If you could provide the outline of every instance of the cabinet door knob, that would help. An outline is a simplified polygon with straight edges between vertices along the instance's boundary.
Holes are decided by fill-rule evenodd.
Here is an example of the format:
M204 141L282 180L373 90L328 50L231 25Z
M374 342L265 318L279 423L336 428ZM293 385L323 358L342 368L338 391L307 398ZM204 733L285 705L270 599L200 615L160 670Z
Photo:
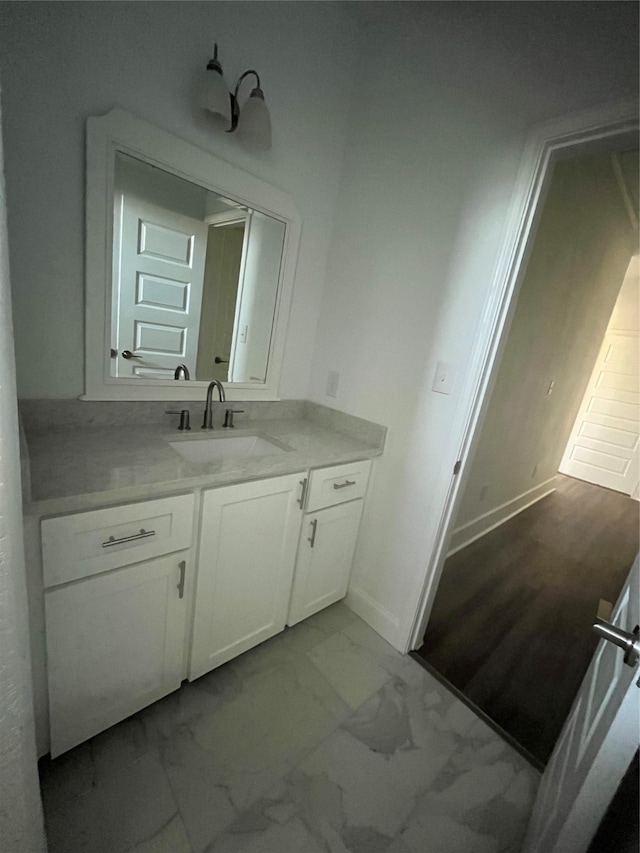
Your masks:
M313 548L314 546L316 537L318 520L314 518L311 522L311 536L307 538L310 543L310 547Z

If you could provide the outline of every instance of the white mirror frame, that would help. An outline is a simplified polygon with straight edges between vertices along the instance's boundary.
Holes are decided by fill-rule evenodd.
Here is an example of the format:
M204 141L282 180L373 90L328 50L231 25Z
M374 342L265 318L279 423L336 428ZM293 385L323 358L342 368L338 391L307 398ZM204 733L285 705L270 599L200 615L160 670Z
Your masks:
M87 122L85 304L85 394L80 397L86 400L204 400L208 381L142 380L111 376L109 363L112 280L113 213L115 153L121 151L277 219L285 223L285 236L265 383L224 383L227 400L278 400L279 383L301 228L301 218L290 196L258 178L183 140L116 107L104 116L89 118Z

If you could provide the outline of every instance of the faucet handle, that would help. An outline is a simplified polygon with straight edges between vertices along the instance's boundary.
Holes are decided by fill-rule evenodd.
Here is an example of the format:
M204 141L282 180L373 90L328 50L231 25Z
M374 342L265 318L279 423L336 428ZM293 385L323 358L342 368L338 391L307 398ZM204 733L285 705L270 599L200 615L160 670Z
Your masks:
M237 413L244 413L244 410L240 410L226 409L225 412L225 420L223 424L223 428L234 428L235 426L233 420L233 415Z
M188 409L184 409L182 410L168 410L164 413L171 414L180 414L180 423L177 429L190 431L190 414Z

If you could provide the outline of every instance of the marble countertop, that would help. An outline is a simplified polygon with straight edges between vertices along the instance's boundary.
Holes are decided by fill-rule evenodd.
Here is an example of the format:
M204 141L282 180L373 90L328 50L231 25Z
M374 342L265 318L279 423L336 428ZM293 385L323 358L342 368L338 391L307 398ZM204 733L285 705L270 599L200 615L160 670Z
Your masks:
M210 433L194 428L190 433L170 432L161 424L148 425L92 426L26 430L30 472L30 500L25 503L25 514L42 516L59 514L190 491L196 488L217 486L300 472L312 468L376 457L382 453L382 443L374 444L311 419L303 418L252 420L249 424L238 423L233 436L258 435L287 446L289 450L268 455L233 457L202 464L186 461L168 442L227 436L228 430L217 429Z

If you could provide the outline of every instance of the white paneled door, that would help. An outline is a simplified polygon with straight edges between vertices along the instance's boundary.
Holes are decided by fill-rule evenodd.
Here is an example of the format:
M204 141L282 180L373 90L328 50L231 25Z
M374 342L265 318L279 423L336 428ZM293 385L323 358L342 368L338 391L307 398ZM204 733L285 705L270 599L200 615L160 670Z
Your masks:
M583 853L587 850L603 816L638 747L638 723L640 708L640 691L638 687L638 664L626 664L624 651L603 638L597 648L566 723L542 778L527 837L522 853ZM637 558L609 620L615 626L632 635L640 621L640 584L638 558Z
M175 368L182 363L186 364L191 374L195 378L205 259L208 227L205 223L129 196L122 195L116 209L114 228L114 280L118 286L117 315L114 319L117 375L147 378L173 379ZM134 354L133 358L122 358L122 352L128 350Z
M639 413L640 392L639 381L639 349L637 332L608 332L606 336L590 380L559 469L561 473L631 495L636 491L640 474L639 449L640 440Z

